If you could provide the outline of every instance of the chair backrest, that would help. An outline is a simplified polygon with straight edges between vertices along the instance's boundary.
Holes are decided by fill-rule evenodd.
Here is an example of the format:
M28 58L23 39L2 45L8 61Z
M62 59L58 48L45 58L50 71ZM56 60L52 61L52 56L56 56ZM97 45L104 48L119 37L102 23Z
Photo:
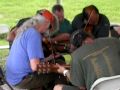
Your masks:
M0 66L0 77L1 79L4 75L2 70Z
M104 77L99 79L95 81L90 90L120 90L120 75L116 75L118 76L106 77Z
M7 33L9 32L9 26L5 24L0 24L0 34Z
M0 85L3 85L4 84L3 80L4 74L3 76L3 72L0 66Z
M0 90L2 90L4 89L0 87Z
M1 66L0 68L0 83L1 85L0 86L5 84L6 82L6 84L9 88L10 90L14 90L10 84L9 86L9 83L5 80L3 72ZM5 90L7 90L6 88ZM2 87L1 86L1 88L2 88ZM1 89L0 88L0 90L1 90ZM4 89L3 88L3 90L4 90Z

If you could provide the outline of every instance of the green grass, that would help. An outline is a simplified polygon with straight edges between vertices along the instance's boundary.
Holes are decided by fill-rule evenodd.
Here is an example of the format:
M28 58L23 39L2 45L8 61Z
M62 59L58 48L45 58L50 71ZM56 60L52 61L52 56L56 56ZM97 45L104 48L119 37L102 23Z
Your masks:
M52 6L56 3L56 0L0 0L0 24L7 24L11 27L15 25L17 23L19 19L26 17L30 17L34 15L35 15L36 11L41 9L44 8L51 10ZM61 0L63 1L62 5L64 6L65 12L65 17L71 21L72 21L75 15L83 11L81 10L86 6L92 4L96 5L99 9L101 13L105 14L109 18L111 22L115 22L120 23L120 7L119 3L120 1L118 0ZM1 41L0 43L1 45ZM6 45L6 42L5 43Z
M8 56L9 50L7 49L3 49L5 50L0 50L0 67L4 68L6 57ZM1 40L0 38L0 46L4 45L8 45L8 42L5 40Z
M4 45L8 45L8 42L5 40L1 40L0 38L0 46Z
M16 23L20 18L33 16L37 10L44 8L51 10L51 8L56 2L56 0L0 0L0 24L4 23L10 25L10 26L14 26ZM68 18L71 22L72 20L76 14L80 13L82 11L83 7L85 7L87 5L93 4L97 6L102 13L106 14L106 16L108 16L111 22L120 22L120 8L119 10L120 6L119 3L120 1L118 0L63 0L63 5L65 9L65 14L66 18Z
M4 68L5 62L7 58L9 50L7 49L3 49L5 50L0 50L0 67Z
M66 62L69 64L71 60L71 55L64 55Z

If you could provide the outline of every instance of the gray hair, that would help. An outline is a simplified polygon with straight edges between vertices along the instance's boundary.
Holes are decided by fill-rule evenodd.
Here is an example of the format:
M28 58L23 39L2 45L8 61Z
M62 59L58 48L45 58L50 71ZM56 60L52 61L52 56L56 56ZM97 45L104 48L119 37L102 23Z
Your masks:
M24 23L19 29L18 27L16 38L22 35L24 31L25 31L29 28L34 27L38 24L42 24L45 23L46 19L47 20L44 16L40 15L35 15L37 16L34 16L30 19L25 22ZM50 22L49 23L50 25Z

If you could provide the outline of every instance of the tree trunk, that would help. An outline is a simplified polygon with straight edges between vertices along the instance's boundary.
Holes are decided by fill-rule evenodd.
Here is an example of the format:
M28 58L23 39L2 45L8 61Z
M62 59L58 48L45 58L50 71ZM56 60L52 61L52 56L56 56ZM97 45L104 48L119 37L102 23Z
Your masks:
M57 4L62 4L62 0L57 0Z

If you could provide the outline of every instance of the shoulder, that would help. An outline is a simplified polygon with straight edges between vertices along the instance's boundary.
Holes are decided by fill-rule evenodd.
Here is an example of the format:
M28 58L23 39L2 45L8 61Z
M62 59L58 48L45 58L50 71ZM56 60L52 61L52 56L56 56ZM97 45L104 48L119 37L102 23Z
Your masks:
M81 19L83 18L83 14L81 13L79 14L77 14L74 18L74 20Z
M81 24L82 23L83 23L84 18L82 13L81 13L77 15L76 15L73 20L72 22L72 26L73 25L77 23Z
M94 45L93 44L89 45L87 44L85 45L84 45L75 50L72 54L73 59L74 58L78 57L76 58L81 58L82 61L83 59L83 58L93 51L94 51Z
M64 23L70 24L70 21L68 19L64 18Z
M34 28L32 27L33 28L29 28L26 30L26 34L30 36L39 37L41 36L39 32Z
M100 14L100 18L104 21L108 20L109 21L108 17L106 15L102 14Z
M117 45L115 46L120 45L120 41L118 39L114 38L98 38L100 39L96 39L93 44L87 44L80 47L72 53L72 56L73 60L76 60L74 61L79 60L85 60L86 58L87 57L91 55L97 51L102 48L105 48L107 46L113 46Z
M66 22L70 22L68 19L64 18L65 23Z
M25 31L28 33L34 34L38 34L38 32L35 28L31 27L32 28L29 28Z
M83 17L83 15L81 12L80 14L78 14L74 17L79 18Z
M105 37L106 38L100 38L95 40L95 42L103 45L106 44L111 44L109 43L114 44L118 42L119 44L120 40L118 39L113 37L109 38Z
M110 22L106 15L102 14L100 14L100 18L99 25L104 25L106 28L107 26L107 31L110 27ZM105 27L101 26L101 28L103 28ZM101 29L101 31L102 31L102 30ZM106 29L105 29L105 30L106 30Z
M72 57L75 58L77 57L82 59L81 60L85 59L83 58L85 57L91 54L91 53L96 51L96 49L99 45L99 44L103 42L102 39L96 39L95 38L94 43L90 44L87 44L83 45L77 49L72 53Z
M100 13L100 17L105 18L106 18L108 17L104 14Z

